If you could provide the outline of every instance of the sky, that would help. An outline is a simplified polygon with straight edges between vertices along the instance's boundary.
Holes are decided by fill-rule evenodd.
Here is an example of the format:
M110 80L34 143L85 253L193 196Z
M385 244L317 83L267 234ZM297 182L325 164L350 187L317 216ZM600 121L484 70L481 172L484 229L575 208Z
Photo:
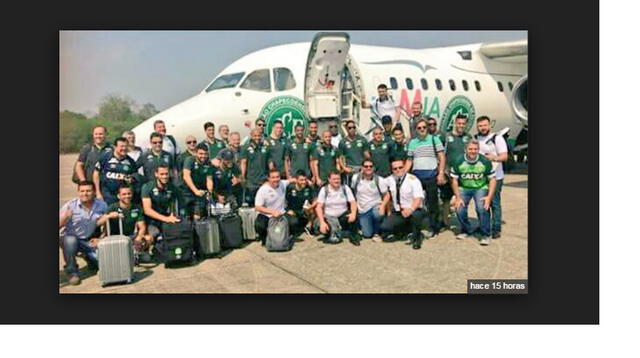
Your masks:
M151 103L160 111L200 92L220 71L237 59L256 50L285 43L310 41L318 31L60 31L59 109L83 113L96 113L100 99L109 94L118 94L128 96L138 104ZM353 44L388 46L412 48L424 48L473 43L518 40L527 38L526 31L347 31Z

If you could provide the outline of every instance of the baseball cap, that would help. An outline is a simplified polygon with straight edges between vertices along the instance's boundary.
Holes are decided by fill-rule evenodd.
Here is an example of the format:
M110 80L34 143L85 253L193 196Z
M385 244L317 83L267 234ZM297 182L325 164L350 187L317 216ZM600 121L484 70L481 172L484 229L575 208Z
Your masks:
M233 160L234 156L232 152L228 149L227 148L220 150L219 155L222 160Z
M386 115L381 118L382 125L383 124L388 124L392 123L392 118L390 116Z

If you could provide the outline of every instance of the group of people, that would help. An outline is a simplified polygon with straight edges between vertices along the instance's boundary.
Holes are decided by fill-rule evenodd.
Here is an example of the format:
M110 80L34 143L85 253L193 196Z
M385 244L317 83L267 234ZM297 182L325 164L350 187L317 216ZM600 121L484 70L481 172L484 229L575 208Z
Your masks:
M380 127L373 129L371 141L359 134L354 121L343 121L345 136L339 133L337 120L328 121L328 130L319 133L318 122L311 120L306 127L298 123L291 138L283 134L283 123L277 120L271 123L271 132L266 134L266 122L259 117L248 137L241 140L239 133L222 126L216 139L215 125L210 122L204 124L205 139L199 143L194 136L187 136L182 153L162 121L156 121L146 151L135 145L135 133L126 132L112 144L106 143L106 129L100 125L93 129L93 142L83 147L74 168L74 181L78 186L78 197L66 203L60 210L61 244L71 285L80 283L76 254L82 251L90 268L97 268L96 250L101 226L107 224L112 234L119 230L118 220L122 221L122 234L131 236L141 261L150 260L150 248L160 233L161 223L174 223L187 216L197 219L208 215L212 204L255 207L258 214L254 224L259 240L265 243L269 218L285 216L295 237L305 232L322 236L326 243L339 243L345 238L358 247L363 237L385 242L408 239L414 249L420 249L423 238L435 237L442 230L455 228L448 222L452 197L459 223L458 240L475 234L483 246L500 237L502 223L500 196L504 175L501 163L507 160L507 146L504 138L491 132L490 119L484 115L476 119L477 135L467 133L467 117L458 114L451 132L438 131L436 118L422 116L422 104L417 102L412 105L409 140L391 115L382 115ZM473 198L480 225L472 232L466 209ZM386 87L381 85L375 105L384 108L385 102L391 100L386 94Z

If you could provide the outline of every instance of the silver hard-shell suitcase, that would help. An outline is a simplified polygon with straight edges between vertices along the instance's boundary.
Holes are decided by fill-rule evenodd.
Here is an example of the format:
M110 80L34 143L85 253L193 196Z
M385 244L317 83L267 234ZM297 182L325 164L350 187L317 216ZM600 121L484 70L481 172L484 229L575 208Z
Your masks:
M198 239L198 245L197 252L199 257L203 257L208 255L215 254L221 251L221 243L219 225L218 221L213 216L212 209L212 205L209 200L207 204L208 212L208 216L195 221L195 229Z
M242 221L242 229L244 236L245 240L256 240L257 236L255 230L255 222L257 215L257 211L253 208L244 206L238 209L238 213Z
M120 235L111 235L109 222L107 222L107 236L99 241L98 248L98 257L99 269L98 273L102 286L109 284L122 282L131 283L133 279L134 261L134 252L132 239L127 236L121 234L123 229L122 218L119 218L119 223Z

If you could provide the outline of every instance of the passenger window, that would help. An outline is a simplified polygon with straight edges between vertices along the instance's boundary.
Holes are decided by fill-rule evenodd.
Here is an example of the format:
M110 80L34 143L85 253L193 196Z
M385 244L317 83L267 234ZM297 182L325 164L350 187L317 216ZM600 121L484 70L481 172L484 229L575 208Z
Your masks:
M456 86L454 80L450 79L449 82L449 84L451 91L455 91L456 90Z
M290 90L295 88L296 84L295 80L291 71L287 68L283 68L274 68L273 70L274 82L274 86L276 91L281 91Z
M421 81L421 85L423 90L427 90L428 88L428 84L426 79L422 78Z
M390 85L391 89L395 89L394 90L398 88L397 79L396 81L395 77L391 77L390 80Z
M508 82L509 90L512 91L513 90L513 86L512 82Z
M438 79L435 80L436 83L436 87L438 90L442 90L442 84L440 80Z
M407 89L412 90L414 88L412 80L410 78L406 78L406 83Z
M476 80L475 83L475 87L478 92L480 92L481 91L481 87L479 81Z
M504 91L503 85L499 80L497 83L499 91L502 92Z
M240 87L245 89L259 91L267 92L271 92L270 75L268 69L260 69L262 70L257 70L248 75L246 79L243 82Z
M462 80L462 84L464 91L468 91L469 89L468 82L466 80Z

